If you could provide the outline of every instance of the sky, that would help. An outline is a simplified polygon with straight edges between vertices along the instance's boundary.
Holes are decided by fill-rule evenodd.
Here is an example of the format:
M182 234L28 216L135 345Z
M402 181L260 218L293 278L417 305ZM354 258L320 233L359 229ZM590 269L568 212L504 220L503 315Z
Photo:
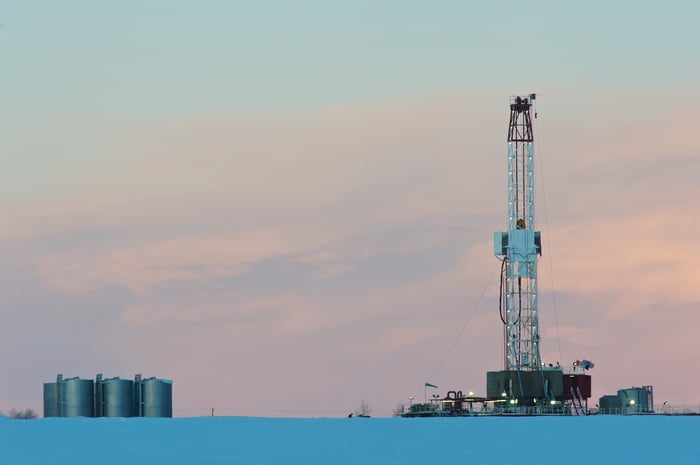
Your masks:
M697 140L700 99L700 6L691 1L649 2L514 2L126 1L0 2L0 354L0 410L42 407L42 383L65 377L155 376L172 379L175 416L207 414L282 416L343 416L367 400L377 416L390 415L397 404L423 398L425 381L437 385L440 394L453 389L485 394L486 371L502 369L502 329L498 314L497 259L493 256L492 233L506 228L506 137L509 95L536 93L536 229L543 231L543 256L539 265L542 359L567 365L581 357L594 361L592 399L631 386L654 385L656 402L700 404L697 331L700 326L700 250L695 246L700 192L700 149Z

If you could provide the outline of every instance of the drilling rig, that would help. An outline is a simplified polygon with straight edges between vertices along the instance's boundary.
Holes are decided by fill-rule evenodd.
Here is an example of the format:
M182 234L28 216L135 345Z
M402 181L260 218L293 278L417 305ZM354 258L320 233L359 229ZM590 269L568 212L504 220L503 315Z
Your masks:
M542 255L541 234L535 230L535 195L533 118L536 114L533 107L537 94L510 96L510 115L507 136L507 232L494 232L494 254L501 262L499 314L503 327L503 370L487 372L487 397L492 400L502 400L505 406L534 407L564 403L584 412L590 394L590 376L580 372L565 373L559 364L543 364L540 354L540 335L538 313L537 259Z
M591 396L591 376L586 373L594 364L587 360L578 360L568 367L543 362L540 353L540 334L538 308L538 258L542 256L541 232L535 230L535 163L533 121L537 114L534 110L535 94L510 96L510 113L507 136L507 231L494 233L494 253L501 263L499 303L499 315L503 328L503 368L498 371L487 371L486 397L474 396L473 391L466 395L461 391L449 391L442 400L436 395L432 402L416 403L411 403L407 411L402 408L399 415L409 417L489 415L549 415L588 414L588 400ZM425 387L438 387L426 381Z

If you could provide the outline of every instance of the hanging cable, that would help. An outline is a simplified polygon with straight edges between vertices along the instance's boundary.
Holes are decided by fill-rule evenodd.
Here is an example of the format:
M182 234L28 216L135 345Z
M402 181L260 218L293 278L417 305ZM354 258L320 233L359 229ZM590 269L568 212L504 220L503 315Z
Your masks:
M504 325L508 325L507 316L507 308L504 307L503 302L507 300L507 289L505 289L504 283L507 279L506 272L506 257L504 257L502 261L501 268L501 273L499 291L499 316L501 320ZM522 302L519 303L518 315L517 319L512 324L517 324L521 321L522 311Z
M543 207L545 223L545 233L547 244L547 248L550 252L548 258L551 285L552 289L552 297L554 313L556 336L559 356L559 360L562 360L561 342L558 319L558 310L555 285L553 268L552 251L550 243L550 233L548 219L548 214L545 187L544 186L544 171L542 165L542 152L539 140L539 136L537 139L537 146L539 169L540 187L542 194ZM539 133L539 125L537 119L537 113L535 110L535 118L536 132Z
M476 302L472 311L457 335L455 339L444 356L440 361L437 366L427 379L429 383L436 373L437 373L454 349L465 330L478 309L479 305L490 285L497 268L497 263L493 268L490 274L487 282Z
M503 305L504 297L505 266L506 266L506 258L504 255L501 265L500 281L499 292L499 315L501 320L504 325L507 325L507 321L506 316L504 313Z

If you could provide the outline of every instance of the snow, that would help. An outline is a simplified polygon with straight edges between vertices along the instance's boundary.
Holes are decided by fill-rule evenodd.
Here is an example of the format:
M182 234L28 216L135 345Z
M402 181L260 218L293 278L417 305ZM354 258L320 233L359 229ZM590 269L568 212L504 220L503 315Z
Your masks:
M0 418L0 456L2 464L147 464L322 464L326 465L347 464L539 464L700 464L700 416L599 416L584 417L540 417L396 418L323 418L317 419L230 417L209 417L168 419L54 418L31 420L13 420Z

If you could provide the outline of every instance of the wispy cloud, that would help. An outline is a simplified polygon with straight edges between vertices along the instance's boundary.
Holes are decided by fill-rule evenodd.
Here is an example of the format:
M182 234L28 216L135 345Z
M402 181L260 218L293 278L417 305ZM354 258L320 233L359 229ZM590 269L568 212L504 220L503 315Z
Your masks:
M491 233L504 227L506 197L502 112L478 114L466 97L449 101L394 103L247 119L229 116L148 122L118 131L120 138L106 139L121 156L89 181L64 191L55 187L14 204L6 201L0 245L41 293L43 306L31 301L32 315L44 315L42 307L78 309L64 314L72 321L91 314L91 325L98 321L102 346L111 348L104 356L117 366L128 366L136 357L147 367L161 367L183 384L199 382L198 376L210 376L200 360L236 367L237 373L218 381L244 399L263 395L235 381L242 375L271 394L283 373L293 376L292 366L329 390L362 389L356 378L371 373L395 387L380 398L390 404L405 395L401 383L419 382L436 368L469 316L472 320L438 378L460 382L463 363L481 370L500 366L500 329L496 309L498 262L492 255ZM700 258L693 247L694 201L698 196L694 143L681 116L657 128L664 142L657 142L644 121L624 129L625 139L594 125L585 127L594 133L585 144L572 146L569 139L545 136L567 132L567 124L587 124L585 120L551 119L541 131L548 212L537 212L545 246L540 272L542 312L550 321L543 333L551 359L599 356L610 335L634 325L638 333L661 306L671 314L699 302L695 264ZM550 278L550 258L557 292L566 299L559 311L559 328L551 327ZM473 387L483 381L480 373L464 374ZM692 334L678 330L678 337L693 345ZM498 129L483 132L479 117ZM559 337L563 354L553 347ZM631 349L617 347L616 357ZM124 349L123 338L134 342Z

